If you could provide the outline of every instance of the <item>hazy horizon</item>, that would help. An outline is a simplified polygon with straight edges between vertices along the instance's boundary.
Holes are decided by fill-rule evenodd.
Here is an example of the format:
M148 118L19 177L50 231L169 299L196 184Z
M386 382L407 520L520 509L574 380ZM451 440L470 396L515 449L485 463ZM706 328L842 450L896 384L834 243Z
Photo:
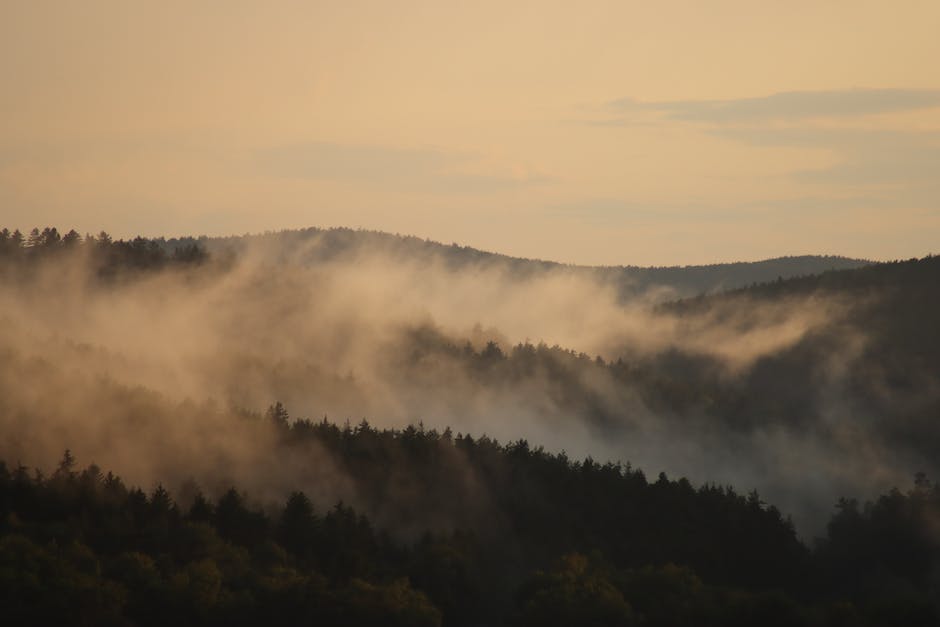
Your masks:
M399 627L769 625L861 627L940 625L940 75L940 1L633 1L271 0L0 0L0 621L5 625L386 625Z
M347 230L381 234L402 238L413 238L446 246L456 245L461 247L474 249L483 253L523 260L553 263L571 266L594 267L683 267L720 265L742 263L757 263L784 258L801 257L836 257L874 263L881 263L928 256L934 254L937 249L931 249L922 255L915 255L911 257L887 257L883 258L857 257L830 252L785 253L773 256L759 256L752 258L720 258L693 263L638 264L628 260L609 264L590 264L547 257L524 256L511 254L502 250L488 249L470 242L464 242L457 239L441 240L415 233L400 232L343 225L327 226L310 224L305 226L242 232L200 232L196 233L156 232L152 233L112 231L106 228L97 228L86 231L75 229L82 237L95 236L104 231L115 240L129 241L137 237L167 240L191 238L200 239L248 238L283 233L301 232L313 229L322 231L337 230ZM18 230L26 237L34 227L40 230L47 227L55 227L62 236L72 228L66 224L31 225L25 228L19 225L11 225L3 224L0 228L6 228L11 231Z
M225 235L319 225L399 232L517 256L588 265L686 265L816 253L881 260L920 257L933 252L940 237L940 84L932 62L940 56L940 5L930 2L829 4L672 1L655 7L601 0L570 7L540 3L433 3L219 2L134 5L108 0L81 2L5 2L0 11L0 222L21 227L69 224L81 232L105 229L117 236L187 234Z
M209 437L205 431L235 408L258 412L274 401L283 401L295 417L365 418L383 428L417 423L510 441L524 438L551 451L633 463L645 471L758 490L796 520L802 533L816 533L836 497L898 486L914 469L934 469L915 442L888 439L878 409L834 392L863 380L867 389L884 388L883 374L868 371L867 349L880 335L855 320L887 296L879 292L821 291L797 292L770 299L748 290L697 300L700 309L685 313L658 306L683 294L677 287L620 273L596 273L565 266L531 267L504 259L459 261L449 247L400 247L389 238L332 238L324 232L249 238L211 247L207 265L165 269L111 280L101 273L100 242L68 246L58 241L19 250L26 267L10 263L0 298L0 346L9 361L0 371L0 390L9 412L0 416L0 429L14 435L0 450L5 457L49 465L67 447L138 482L181 480L190 475L212 485L232 476L260 496L278 495L298 480L311 491L355 501L355 496L319 484L337 478L330 470L303 479L274 469L259 478L250 475L267 449L228 430ZM709 415L714 399L762 380L768 367L787 380L813 373L797 385L800 411L781 423L756 410L742 414L731 406ZM511 377L488 378L466 358L466 346L482 354L492 341L524 369ZM681 384L663 407L643 378L620 380L602 364L619 362ZM915 404L931 402L931 387L914 394L885 389L880 397ZM840 349L815 355L796 371L787 370L788 360L831 342ZM784 407L793 402L784 383L766 392ZM686 395L700 385L715 387L713 394ZM545 363L524 366L528 349ZM805 422L819 419L819 432L805 433ZM191 400L209 402L207 411L196 409ZM808 473L817 477L811 489L804 485ZM184 415L172 416L178 402Z

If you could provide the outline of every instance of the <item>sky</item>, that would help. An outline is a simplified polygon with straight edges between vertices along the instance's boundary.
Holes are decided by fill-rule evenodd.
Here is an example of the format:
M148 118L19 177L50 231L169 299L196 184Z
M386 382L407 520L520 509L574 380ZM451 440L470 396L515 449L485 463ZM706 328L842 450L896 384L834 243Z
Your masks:
M584 264L678 265L808 254L836 254L873 259L910 258L940 251L940 2L832 0L498 2L166 0L0 0L0 225L24 230L51 225L118 237L235 234L312 226L347 226L409 234L516 255Z

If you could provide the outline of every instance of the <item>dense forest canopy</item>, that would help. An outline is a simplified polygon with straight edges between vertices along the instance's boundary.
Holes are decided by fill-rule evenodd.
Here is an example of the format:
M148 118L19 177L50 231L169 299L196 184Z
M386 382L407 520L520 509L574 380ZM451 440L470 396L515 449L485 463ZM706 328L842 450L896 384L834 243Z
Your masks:
M91 456L142 484L157 476L164 459L132 448L116 452L108 444L115 417L128 415L151 392L175 404L185 399L256 411L277 397L300 413L397 426L417 421L507 440L535 438L551 450L631 462L652 471L757 489L793 516L801 533L812 536L824 526L832 501L844 495L875 496L921 471L936 475L937 354L937 259L928 258L772 282L663 304L660 289L625 301L620 285L583 269L511 259L405 238L342 229L301 231L242 238L113 241L106 233L84 237L47 227L24 235L3 231L1 342L7 358L0 380L9 410L2 419L13 434L0 454L49 465L63 444L47 433L65 432ZM251 447L230 438L212 444L223 455L250 454ZM184 442L197 425L174 423L174 437ZM187 446L175 454L198 468L205 464Z
M355 258L365 250L377 252L400 263L420 261L441 264L453 271L461 271L496 268L518 278L532 279L559 270L565 270L580 277L613 285L624 301L640 297L666 299L718 292L783 278L813 275L833 270L852 269L870 265L871 261L835 256L792 256L753 262L724 263L695 266L650 267L630 266L609 266L597 267L566 265L548 261L511 257L456 244L446 245L429 240L374 231L334 228L328 229L309 228L252 236L208 238L175 238L159 242L170 252L178 246L201 245L211 253L233 253L255 245L260 240L269 240L285 251L305 250L304 262L321 263L334 260Z
M560 270L615 286L623 301L639 297L670 299L714 293L786 278L815 275L829 271L859 268L871 265L871 261L835 256L791 256L752 262L721 263L708 265L660 267L614 266L595 267L567 265L549 261L511 257L456 244L446 245L429 240L374 231L334 228L328 229L309 228L300 230L242 236L212 237L135 238L129 241L114 241L124 254L133 248L140 253L146 246L154 255L156 249L174 257L194 254L226 256L240 254L264 241L279 249L281 259L312 264L354 259L366 250L400 262L426 262L444 265L452 271L498 268L516 277L529 279ZM113 243L106 232L82 236L73 230L62 237L54 226L41 229L35 228L27 235L7 229L0 233L5 251L24 254L30 249L46 250L84 243Z
M931 527L940 512L940 490L921 475L907 492L894 491L861 508L856 501L841 500L823 538L810 548L798 542L791 524L755 493L744 496L719 486L692 487L686 479L649 481L641 471L619 465L570 460L519 441L502 446L492 440L413 427L402 430L376 430L365 422L355 427L290 419L279 403L249 422L253 429L273 434L272 459L293 450L330 457L367 495L375 512L394 512L415 529L448 509L462 518L452 530L401 535L391 523L380 524L341 502L323 503L294 490L281 501L262 504L233 485L209 497L192 480L173 493L159 483L146 493L93 464L81 469L69 449L49 476L20 465L0 464L0 599L11 624L48 624L67 620L90 624L163 624L168 621L210 625L295 624L302 620L340 625L822 625L933 625L939 620L935 571L940 544Z
M912 623L934 620L937 492L926 477L938 476L940 393L940 259L932 257L748 284L755 266L666 269L638 278L637 269L592 269L518 260L406 238L340 229L237 238L114 239L46 228L27 234L0 230L0 421L4 519L0 574L13 597L30 599L52 584L61 595L97 594L87 608L91 622L145 621L154 601L206 624L226 624L260 614L333 622L422 624L565 623L564 617L593 615L597 624L763 624L775 616L785 624L880 624L903 609ZM795 268L844 267L851 259L776 260ZM90 467L79 472L63 448L123 476L127 484ZM44 573L22 582L10 572ZM373 600L351 610L351 598Z

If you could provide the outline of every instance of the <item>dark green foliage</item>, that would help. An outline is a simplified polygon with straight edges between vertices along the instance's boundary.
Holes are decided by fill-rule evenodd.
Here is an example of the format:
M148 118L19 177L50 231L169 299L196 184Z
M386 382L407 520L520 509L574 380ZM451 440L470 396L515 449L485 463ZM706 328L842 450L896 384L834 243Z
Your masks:
M41 231L35 227L25 239L18 230L11 233L5 228L0 231L0 272L10 272L12 276L25 278L45 260L71 256L76 259L80 256L90 264L98 278L110 280L137 272L200 265L208 261L208 254L200 241L188 239L184 242L176 240L149 239L138 236L131 240L113 240L104 230L96 237L89 234L84 237L72 229L62 237L55 227L46 227Z
M921 475L911 492L894 491L861 509L855 501L840 501L825 538L813 552L803 548L775 509L726 489L708 486L695 490L686 480L647 482L637 470L587 460L578 463L531 448L522 441L503 447L486 438L448 437L418 428L390 431L300 422L288 427L287 447L313 437L326 444L363 488L371 481L378 492L390 488L373 469L382 460L392 460L423 488L407 503L417 524L439 516L465 496L446 460L449 453L463 458L462 473L474 472L491 495L496 519L467 518L451 533L425 532L416 540L393 538L342 502L320 515L306 494L293 492L280 511L267 515L234 487L212 502L197 490L185 513L161 485L148 494L93 466L79 470L70 450L50 478L0 463L0 599L7 625L45 624L77 620L80 624L157 625L172 622L209 625L296 624L303 621L343 625L456 625L513 623L520 625L854 625L936 625L937 567L940 550L935 524L940 518L940 491ZM447 485L456 493L447 504Z
M268 521L262 513L249 509L245 502L245 498L234 488L230 488L221 497L215 507L214 524L222 538L234 544L250 547L256 546L259 541L264 538L268 530Z
M313 506L309 499L301 492L294 492L288 499L278 523L276 537L280 544L306 564L312 564L317 541L321 536L320 522L314 514Z
M631 604L625 600L623 594L604 573L590 567L586 558L578 554L571 554L564 557L556 569L547 573L539 572L522 588L518 624L528 626L553 626L582 625L586 627L625 626L640 624Z
M0 462L0 606L4 625L86 624L91 625L163 625L168 623L216 625L296 624L301 621L335 625L440 625L441 613L400 574L372 575L392 551L381 546L368 522L348 507L339 505L319 524L305 495L293 493L276 524L262 511L252 508L236 489L227 490L214 505L199 496L187 516L179 513L170 493L158 486L149 496L137 488L129 490L113 475L104 478L94 466L80 473L62 471L46 481L30 476L23 467L11 472ZM75 463L69 452L61 468Z
M0 609L4 624L277 624L420 625L530 624L567 625L937 625L940 493L922 476L911 492L894 491L868 506L840 500L825 539L810 551L777 509L734 489L660 477L654 482L628 465L571 460L520 440L509 444L413 425L398 431L294 419L279 401L252 428L273 430L271 461L290 453L294 462L316 450L349 481L351 505L315 502L294 491L280 507L261 510L237 485L210 498L196 489L178 501L162 485L145 492L96 467L78 468L70 450L47 478L20 466L0 469ZM811 294L849 293L860 297L845 320L761 360L740 378L720 377L720 364L705 356L675 350L641 358L610 361L542 344L463 346L431 328L414 328L396 366L403 380L435 382L430 364L442 356L462 364L472 381L484 387L513 386L539 376L553 405L612 431L624 412L585 381L596 375L675 419L687 407L701 407L703 415L742 431L772 424L795 428L815 424L813 385L824 356L838 353L842 336L870 328L862 354L847 372L848 397L864 414L873 434L918 450L928 459L937 449L936 411L940 405L933 383L940 378L940 335L922 319L940 319L937 257L766 285L663 307L680 318L747 297L747 303ZM100 279L115 280L141 272L198 265L207 258L199 241L113 240L105 233L85 238L48 229L0 235L1 264L26 278L49 257L85 254Z

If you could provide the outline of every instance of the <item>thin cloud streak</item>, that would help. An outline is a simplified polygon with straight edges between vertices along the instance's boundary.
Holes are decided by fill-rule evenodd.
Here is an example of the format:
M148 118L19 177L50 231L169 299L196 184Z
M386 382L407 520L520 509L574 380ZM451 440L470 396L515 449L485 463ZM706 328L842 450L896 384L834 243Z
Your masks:
M804 120L814 118L840 118L901 112L940 107L940 90L885 88L873 89L863 88L837 90L781 92L761 97L719 100L640 101L630 98L622 98L609 103L612 108L621 112L652 111L665 114L669 119L720 124L749 122L784 121ZM614 124L614 120L605 123Z
M714 135L757 146L770 147L781 146L815 148L835 151L839 156L839 162L827 168L810 170L796 170L791 174L801 181L832 185L845 185L866 187L895 186L909 202L913 198L921 206L937 206L937 177L940 172L940 133L920 133L886 130L852 129L761 128L716 128L709 132Z
M937 175L940 171L940 131L923 132L873 127L867 122L859 122L850 127L826 125L837 120L856 119L871 115L909 112L940 107L940 90L880 88L782 92L762 97L720 100L641 101L625 98L608 103L608 108L617 111L619 117L592 121L593 126L628 126L634 122L634 115L653 114L675 122L704 126L703 131L708 135L760 148L796 148L831 152L836 162L816 169L795 164L787 175L794 182L829 188L829 196L856 196L863 188L867 193L857 201L861 206L891 208L938 208Z

